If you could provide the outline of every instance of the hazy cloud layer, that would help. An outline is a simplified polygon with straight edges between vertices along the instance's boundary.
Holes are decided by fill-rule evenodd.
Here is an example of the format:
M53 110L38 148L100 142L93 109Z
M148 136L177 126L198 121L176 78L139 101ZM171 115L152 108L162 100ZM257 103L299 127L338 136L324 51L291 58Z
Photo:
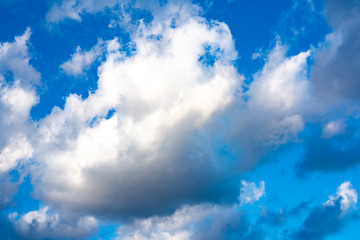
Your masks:
M65 19L70 19L80 21L81 19L81 14L86 13L95 13L103 10L107 8L115 6L119 1L117 0L109 0L99 1L93 0L89 1L83 0L61 0L63 1L55 2L52 6L46 17L47 21L57 23Z

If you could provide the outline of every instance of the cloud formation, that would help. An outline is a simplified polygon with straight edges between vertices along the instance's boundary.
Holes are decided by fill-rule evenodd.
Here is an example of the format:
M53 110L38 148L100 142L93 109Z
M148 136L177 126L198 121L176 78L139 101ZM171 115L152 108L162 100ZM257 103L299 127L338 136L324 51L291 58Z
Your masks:
M37 136L39 141L35 141L37 160L41 164L32 172L36 197L60 209L64 208L101 217L123 218L134 216L146 216L167 213L186 203L208 201L229 201L237 198L237 188L229 189L232 183L224 181L232 174L231 166L220 164L211 137L207 138L208 128L211 132L213 116L222 112L234 99L234 93L243 80L233 65L233 60L237 57L231 33L224 23L207 21L199 15L199 7L189 4L167 4L150 24L142 24L132 36L135 51L129 58L116 40L107 43L107 59L99 68L98 89L83 100L80 96L73 94L67 97L64 109L55 107L50 115L40 121ZM224 187L217 186L223 181Z
M359 31L359 2L327 0L326 17L333 30L321 46L293 54L278 38L268 53L259 55L264 64L246 84L236 65L237 55L233 36L225 23L207 20L199 6L186 1L157 2L156 7L150 6L152 2L107 0L103 1L63 0L54 2L46 18L48 24L55 24L67 19L82 21L83 15L110 12L109 27L126 32L105 42L100 41L88 51L78 46L68 61L60 65L63 72L78 78L95 62L99 61L97 88L84 97L79 94L66 92L64 96L64 106L55 106L50 113L40 120L31 120L30 111L40 101L35 85L40 83L40 75L30 63L29 45L30 29L13 41L1 43L0 51L0 210L6 209L24 178L28 173L33 188L32 197L41 202L40 209L31 211L14 210L7 218L0 218L7 230L0 229L0 237L44 239L85 238L96 231L99 222L113 221L121 224L117 231L120 239L264 239L281 235L294 239L323 239L342 230L345 225L357 218L356 207L358 194L348 181L341 184L335 194L323 205L311 209L310 202L304 202L290 210L251 204L265 197L265 183L240 181L243 173L252 170L268 155L295 142L304 149L304 155L296 169L300 176L316 171L331 172L350 169L359 163L359 129L357 97L357 60L358 48L356 41ZM139 8L149 10L151 17L141 19L131 16ZM345 105L339 113L332 113L339 102ZM297 230L284 230L289 227L295 229L302 216L306 217ZM129 43L123 40L124 35L129 38Z
M188 205L182 207L177 210L172 215L161 217L156 216L144 219L138 219L131 223L123 225L118 229L119 239L128 240L140 239L145 240L159 239L168 240L179 239L183 240L192 239L198 240L213 239L228 239L230 238L245 239L248 233L250 223L245 215L245 211L240 207L244 198L247 203L253 203L259 200L260 196L264 194L264 182L260 182L260 186L258 189L255 183L243 181L242 184L243 185L238 202L230 205L212 204L204 204L188 206Z
M17 236L21 238L30 239L82 239L85 237L87 237L97 231L97 221L92 217L82 217L78 219L73 219L68 217L60 216L56 213L49 213L49 207L45 206L36 211L32 211L27 213L23 215L20 215L16 212L9 214L9 220L14 226L15 231Z
M219 205L204 204L189 206L184 206L179 209L173 214L161 217L156 216L149 218L141 219L137 219L118 228L118 239L132 240L139 239L145 240L160 239L168 240L173 239L183 239L181 240L194 239L198 240L207 239L269 239L324 239L328 236L339 232L350 222L357 219L356 209L357 197L357 192L349 182L344 182L338 188L335 196L333 195L329 196L329 200L322 205L311 208L303 223L296 227L288 224L295 218L301 218L300 211L308 210L311 201L303 202L292 209L288 210L281 209L277 212L270 211L265 208L256 213L256 221L249 221L249 214L242 208L241 199L242 192L240 193L239 202L232 205ZM252 195L256 195L257 189L252 189ZM248 185L255 185L255 183L249 182ZM296 231L292 232L293 227Z
M28 28L23 35L15 37L15 41L2 43L0 45L0 144L0 210L10 204L12 195L16 193L18 185L21 184L23 176L19 170L20 177L17 179L8 174L11 170L15 169L18 165L24 165L28 159L33 156L33 150L30 138L34 128L29 116L31 108L38 102L38 97L34 88L34 83L39 83L40 75L30 64L30 56L28 50L29 39L32 31Z
M287 47L278 42L265 58L266 62L262 69L254 75L254 80L249 86L249 90L245 92L246 101L236 106L232 106L233 111L231 112L232 130L231 142L238 153L237 155L243 169L252 169L258 162L262 158L267 154L277 149L278 147L287 143L297 141L299 133L303 131L305 127L304 117L303 116L306 112L306 105L309 100L307 70L307 58L311 55L309 51L300 53L294 56L286 57Z
M346 181L347 182L342 183L338 188L335 196L330 196L328 201L324 204L327 206L335 206L335 202L340 199L340 208L341 210L344 214L352 210L356 209L356 205L358 196L357 192L352 186L350 182Z
M11 43L6 42L0 45L0 116L0 128L1 132L0 143L0 172L6 172L16 166L18 160L31 157L32 153L31 145L27 139L29 131L29 113L31 109L38 101L36 93L32 86L32 82L39 82L40 75L29 63L30 58L27 45L31 32L28 28L23 35L15 38L15 41Z
M259 200L265 193L265 184L262 180L259 184L259 187L257 187L255 183L251 182L242 181L241 184L242 185L241 192L239 198L239 199L242 204L247 203L252 203Z
M343 182L338 188L335 196L330 196L328 201L322 206L313 208L306 219L303 223L299 230L293 235L293 239L324 239L328 236L340 232L347 223L354 220L358 218L358 216L354 211L357 201L357 193L356 191L349 182Z
M84 71L88 70L93 63L98 59L99 59L105 50L105 44L100 40L96 45L89 50L87 51L82 50L79 45L76 49L76 52L70 56L72 57L67 61L60 65L60 68L68 75L78 76L83 74L85 72Z
M230 235L243 236L246 230L247 222L243 215L242 211L231 206L213 205L203 204L205 205L185 206L179 209L172 216L158 217L154 217L147 219L139 219L132 224L123 226L118 229L119 237L118 239L131 240L139 239L148 240L162 239L165 240L177 239L181 240L192 239L200 240L211 239L227 239Z

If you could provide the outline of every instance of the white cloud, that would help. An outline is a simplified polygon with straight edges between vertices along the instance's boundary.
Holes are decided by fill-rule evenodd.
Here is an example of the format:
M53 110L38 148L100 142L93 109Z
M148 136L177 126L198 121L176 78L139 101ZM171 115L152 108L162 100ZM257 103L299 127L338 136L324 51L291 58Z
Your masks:
M341 197L342 198L340 202L342 211L349 211L347 210L352 209L356 208L356 205L358 196L357 192L352 186L350 182L344 182L344 183L340 185L337 191L337 195Z
M33 150L29 138L32 126L29 119L29 114L32 107L39 101L32 84L39 81L40 75L29 63L30 58L27 45L30 37L31 32L28 28L23 35L16 37L14 42L0 43L0 130L1 134L0 139L0 173L5 173L15 167L21 159L27 159L31 157ZM13 77L5 77L7 72L11 72Z
M239 198L239 202L231 205L221 204L201 204L189 206L187 205L181 207L172 214L167 216L155 216L148 218L139 218L125 224L118 228L118 239L127 240L191 240L197 240L226 239L230 236L242 239L250 229L243 210L241 209L240 205L244 200L242 196L244 191L242 191ZM264 183L262 180L258 189L254 183L242 181L247 195L244 197L251 202L258 200L264 193Z
M12 197L16 194L18 187L23 181L24 176L28 173L27 169L22 168L33 155L34 150L31 141L31 135L36 130L29 117L31 108L39 101L33 85L38 83L40 79L40 75L29 63L31 58L28 50L29 40L31 33L29 27L23 35L15 37L13 42L0 43L0 139L0 209L5 208L12 204ZM17 168L18 178L14 178L9 172Z
M67 97L64 109L54 108L51 114L39 122L38 134L35 143L37 159L41 165L32 173L35 183L35 193L38 198L57 206L66 204L71 210L109 216L147 215L171 210L188 201L199 201L206 198L207 194L205 188L222 178L229 169L225 166L218 170L211 148L211 141L199 139L198 135L205 134L204 128L211 125L212 117L224 111L234 99L234 93L243 80L232 63L237 57L232 36L226 24L217 22L208 22L199 15L199 8L193 4L169 4L153 16L154 20L149 24L140 24L138 31L132 32L132 42L136 47L136 51L130 58L125 56L116 40L107 43L108 50L107 59L98 69L99 77L97 90L84 100L80 96L73 94ZM216 58L213 65L199 60L207 51ZM106 117L109 111L114 113ZM176 21L176 28L171 27Z
M75 53L73 54L69 60L60 65L60 69L61 67L67 75L72 75L77 76L83 74L83 72L89 68L93 62L97 60L104 51L105 51L104 44L101 40L95 46L88 51L83 50L78 46Z
M230 31L225 23L209 22L199 16L200 8L190 4L174 4L170 3L154 12L154 18L150 24L141 23L136 31L131 32L132 43L136 50L132 56L126 58L117 40L107 43L108 50L107 59L99 68L98 89L86 99L74 94L67 97L64 109L54 108L51 114L40 122L36 145L37 159L41 164L32 175L36 180L35 193L38 198L55 205L65 204L74 210L101 215L147 215L173 209L189 201L195 202L207 197L203 191L233 170L227 164L220 166L211 142L212 137L200 138L211 126L214 116L237 106L235 92L239 89L243 79L232 64L237 57ZM286 48L278 43L270 53L263 70L256 74L247 94L249 99L240 106L240 111L231 111L232 122L240 151L246 152L238 156L241 162L245 157L252 167L265 151L297 138L297 134L304 129L302 108L308 97L306 62L310 52L304 52L292 57L286 57ZM205 55L212 55L213 59L205 59ZM200 191L204 196L193 194ZM167 182L167 186L161 187L163 182Z
M82 217L78 219L65 218L56 213L50 213L48 205L36 211L32 211L27 213L23 215L20 215L16 212L9 214L9 221L13 224L17 234L23 238L30 239L49 239L47 238L56 239L70 239L68 238L74 239L83 238L97 231L97 221L92 217Z
M60 209L64 206L75 215L90 214L100 218L149 217L139 219L118 229L122 239L220 239L226 226L239 228L243 220L239 205L256 202L265 194L265 184L262 180L258 187L255 183L243 181L238 205L195 204L201 202L220 200L210 189L234 170L226 163L219 161L212 143L213 138L208 138L218 115L228 111L237 144L234 149L242 152L236 157L249 160L251 167L268 151L297 138L298 133L304 130L303 114L308 111L309 87L307 72L307 60L311 51L302 52L292 57L286 57L286 47L278 43L265 60L265 66L256 74L246 93L247 100L241 102L235 95L243 80L232 63L238 57L230 31L226 24L214 21L210 22L199 16L200 8L190 4L174 4L170 2L165 7L156 9L152 23L140 23L139 28L130 33L135 50L134 55L126 57L117 39L104 43L99 43L87 52L78 47L69 60L60 66L69 75L81 75L106 50L107 57L98 70L99 77L97 90L85 99L73 93L67 97L64 108L54 107L50 114L33 126L29 117L30 109L39 101L32 84L40 80L40 75L29 63L28 45L30 30L15 38L15 42L0 45L0 149L0 172L5 173L14 168L23 160L35 157L38 164L30 169L36 198ZM73 217L51 212L47 207L21 215L15 212L9 216L19 233L26 238L82 238L96 229L97 223L94 217ZM48 22L58 22L68 18L80 21L83 14L100 12L119 3L115 0L101 1L64 0L54 4L47 16ZM332 205L339 199L343 213L357 207L357 193L348 182L344 182L326 204ZM324 137L330 137L342 131L343 127L338 120L327 124L323 131ZM329 43L334 48L326 54L335 56L343 40L337 35L328 35ZM9 70L15 76L11 84L4 76ZM166 214L177 209L173 215L159 217L152 214ZM9 201L6 195L0 203ZM214 59L205 59L208 54ZM183 205L194 202L193 206Z
M241 188L241 192L239 198L239 202L243 204L248 203L253 203L257 201L262 197L265 195L265 185L264 181L262 181L259 183L259 187L257 187L255 183L251 182L242 181L241 183L242 187Z
M228 231L236 229L246 229L246 223L243 218L243 212L234 206L221 205L201 204L203 205L185 206L179 209L173 214L169 216L157 217L157 216L145 219L137 219L131 224L124 225L118 229L119 239L126 240L186 240L193 239L197 240L204 239L222 239L226 238L226 230Z
M346 125L343 120L338 120L336 121L332 121L326 124L324 128L323 127L322 136L325 138L330 138L340 133L343 133L345 129Z
M245 94L247 98L244 103L231 107L234 109L239 108L230 115L233 124L232 135L232 142L240 152L238 156L242 163L243 169L250 169L263 157L269 152L290 141L296 141L298 133L304 130L304 125L303 115L307 113L311 107L307 104L310 100L309 95L307 69L307 62L310 52L302 52L294 56L286 57L286 46L277 43L267 56L264 67L257 73L253 77L253 82L249 85L249 89Z
M15 137L11 137L7 145L1 150L0 155L0 172L3 173L15 168L19 160L31 158L33 153L33 149L28 140L25 136L21 138L20 139L21 134L19 137L19 135Z
M306 61L310 54L310 51L298 53L298 55L287 58L286 55L286 47L281 45L280 43L277 43L274 49L270 53L263 69L254 76L254 81L250 86L249 95L251 104L258 106L266 110L274 110L278 113L295 111L295 109L299 109L308 96L308 84L306 72Z
M30 82L38 83L40 79L40 74L29 64L30 58L28 51L28 44L31 33L30 28L27 28L23 35L15 37L15 42L10 42L0 43L0 74L2 75L8 71L12 72L14 76L14 80L18 80L22 85L26 85Z
M119 239L128 240L156 240L160 239L165 240L172 240L176 239L183 240L196 239L194 240L226 239L230 236L242 239L250 229L240 205L244 203L251 203L258 200L265 192L265 183L261 181L258 188L255 183L242 181L242 188L237 203L231 205L221 204L201 204L190 206L186 205L179 208L171 215L161 217L155 216L148 218L136 219L132 222L125 224L118 229Z
M352 186L350 182L346 181L340 185L337 189L336 195L334 196L329 196L329 200L325 203L325 205L330 206L334 206L336 201L340 199L340 210L341 208L343 215L351 210L357 209L356 208L356 207L358 195L357 191Z

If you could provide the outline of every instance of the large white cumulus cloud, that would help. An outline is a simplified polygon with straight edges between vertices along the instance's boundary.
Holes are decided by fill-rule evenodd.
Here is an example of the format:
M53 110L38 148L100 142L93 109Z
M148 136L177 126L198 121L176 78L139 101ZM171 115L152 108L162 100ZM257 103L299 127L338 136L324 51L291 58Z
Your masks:
M298 134L305 129L306 120L313 113L309 102L316 100L311 92L324 79L309 81L308 62L311 51L305 51L292 56L287 55L287 47L278 42L265 58L265 64L254 76L246 91L242 91L243 79L234 65L237 56L232 35L226 24L201 18L201 8L190 3L170 1L164 6L152 9L153 18L150 22L139 21L128 31L131 41L125 48L117 38L99 43L88 51L78 48L71 58L60 66L69 75L79 76L100 56L106 56L98 69L97 89L85 98L76 94L67 95L64 108L54 107L49 115L33 124L29 118L30 109L39 101L33 86L41 77L29 63L28 45L30 29L11 43L0 44L0 177L30 159L29 169L34 191L33 196L47 206L25 214L17 213L10 215L10 220L21 236L39 238L82 238L96 230L98 220L108 219L124 220L124 225L118 229L120 236L126 239L219 239L227 228L237 231L238 236L246 236L248 226L240 209L244 204L258 201L265 193L264 181L257 187L255 183L242 182L242 192L238 200L239 173L253 168L259 160L281 145L298 140ZM66 18L80 20L84 13L95 13L119 4L128 4L114 0L102 1L63 0L54 4L47 17L49 22L59 22ZM347 183L343 183L330 205L339 204L342 212L355 208L358 193ZM349 40L337 38L343 35L328 35L331 44L316 56L312 73L322 72L321 62L326 54L340 54L340 45L346 45ZM342 121L331 121L324 129L323 137L330 138L344 130ZM2 189L1 207L10 201L8 196L14 194L16 186L7 179ZM358 28L358 23L351 20L348 25L338 26L338 32Z
M196 6L188 4L173 5L169 3L165 8L159 10L150 24L141 24L131 37L136 50L127 58L116 39L108 43L107 59L99 68L98 89L84 100L79 95L71 95L67 98L64 109L54 108L51 114L39 122L38 141L34 143L36 150L36 159L40 162L40 166L34 170L35 193L37 197L60 208L64 207L101 216L110 216L145 215L170 211L185 202L207 200L211 191L211 187L229 173L227 167L219 169L211 147L212 142L200 140L204 128L209 127L213 116L224 110L234 99L234 93L243 80L231 63L237 56L230 31L225 24L217 22L208 22L199 15L199 10ZM209 197L217 200L220 196Z
M169 213L183 204L204 202L236 201L236 190L227 179L238 173L232 162L219 156L219 149L215 147L218 136L230 133L216 130L219 126L227 131L223 121L217 122L218 116L229 117L233 151L240 152L238 160L252 167L261 158L268 148L273 149L291 140L296 140L297 135L304 127L301 109L307 98L306 62L309 52L304 52L292 57L286 57L286 48L278 43L270 53L263 69L256 74L244 101L239 94L243 79L232 63L237 57L232 36L226 24L214 21L210 22L200 16L200 9L195 5L184 3L176 4L170 3L153 11L154 19L149 23L141 22L136 31L131 32L133 52L124 51L117 38L100 46L102 51L106 48L106 59L98 69L98 88L85 99L75 94L68 96L64 108L54 107L50 114L38 122L38 129L30 129L34 137L24 139L29 148L29 156L33 156L38 165L31 167L31 175L34 186L34 196L57 209L70 210L80 214L114 218ZM11 155L17 152L10 149ZM93 49L99 49L97 44ZM27 108L28 112L33 104Z

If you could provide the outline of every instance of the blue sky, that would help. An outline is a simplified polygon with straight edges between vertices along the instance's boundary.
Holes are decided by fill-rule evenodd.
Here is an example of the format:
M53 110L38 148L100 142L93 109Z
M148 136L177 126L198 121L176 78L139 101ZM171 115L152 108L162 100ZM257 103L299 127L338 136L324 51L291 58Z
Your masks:
M360 159L360 94L360 47L357 40L360 36L360 2L356 0L294 0L290 1L192 0L55 0L51 1L3 0L0 6L0 239L24 239L205 240L216 239L359 239L358 191L360 187L359 167Z

